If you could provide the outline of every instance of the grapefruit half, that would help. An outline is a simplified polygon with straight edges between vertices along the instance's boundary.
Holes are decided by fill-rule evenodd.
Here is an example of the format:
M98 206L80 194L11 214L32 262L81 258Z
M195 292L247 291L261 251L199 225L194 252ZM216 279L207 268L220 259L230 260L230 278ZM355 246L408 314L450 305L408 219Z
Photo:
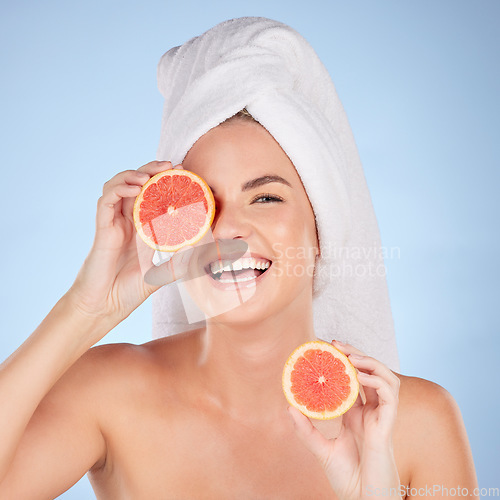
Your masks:
M312 341L301 345L292 352L285 364L282 379L282 385L285 396L289 403L310 418L323 420L335 418L346 412L355 403L359 390L359 386L356 374L356 370L346 356L327 342L319 341Z
M156 250L167 252L174 252L186 245L193 245L202 238L211 226L215 215L215 203L213 195L207 183L199 176L189 171L181 169L170 169L152 176L143 186L135 201L133 215L136 230L145 243Z

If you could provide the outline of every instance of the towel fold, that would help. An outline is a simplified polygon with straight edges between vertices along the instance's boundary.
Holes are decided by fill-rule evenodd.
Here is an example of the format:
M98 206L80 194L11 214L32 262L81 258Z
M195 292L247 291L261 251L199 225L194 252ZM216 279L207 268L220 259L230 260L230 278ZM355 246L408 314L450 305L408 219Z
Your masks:
M203 134L244 108L269 131L292 161L302 181L314 211L321 251L314 274L313 291L314 328L317 336L328 341L335 339L350 343L394 369L399 367L393 323L389 300L379 231L358 153L347 118L328 72L309 43L293 29L279 22L264 18L246 17L223 22L200 36L170 50L162 57L158 67L158 85L165 99L158 159L181 163L191 147ZM189 324L176 286L165 286L153 295L153 336L159 337L198 327L201 323Z

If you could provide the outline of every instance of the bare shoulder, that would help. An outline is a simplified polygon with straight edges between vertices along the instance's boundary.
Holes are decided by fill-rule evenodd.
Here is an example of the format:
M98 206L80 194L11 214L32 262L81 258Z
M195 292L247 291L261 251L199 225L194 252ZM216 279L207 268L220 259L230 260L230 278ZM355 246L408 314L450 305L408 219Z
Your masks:
M449 418L455 418L460 415L460 411L456 402L449 392L440 385L425 379L396 374L400 380L400 390L399 397L400 401L399 408L405 419L411 419L415 424L417 419L423 418L432 420L434 424L439 425L443 420L449 422Z
M420 378L396 374L400 380L398 415L394 436L395 447L402 463L407 467L413 483L426 480L427 484L433 477L442 484L444 480L454 481L461 477L473 484L475 480L474 467L466 431L458 404L450 393L443 387L433 382Z
M92 348L79 360L74 368L76 379L86 378L86 385L95 381L100 390L109 394L110 389L128 392L135 388L150 384L153 379L157 379L160 373L165 376L172 375L182 369L190 361L189 357L195 353L198 342L199 332L197 330L171 337L154 340L147 343L138 345L128 343L104 344Z
M425 447L432 437L442 442L447 437L451 438L455 435L463 434L465 430L463 424L460 410L454 398L445 388L433 382L421 378L398 375L400 383L397 431L402 432L414 442L412 446ZM423 437L427 438L422 441Z

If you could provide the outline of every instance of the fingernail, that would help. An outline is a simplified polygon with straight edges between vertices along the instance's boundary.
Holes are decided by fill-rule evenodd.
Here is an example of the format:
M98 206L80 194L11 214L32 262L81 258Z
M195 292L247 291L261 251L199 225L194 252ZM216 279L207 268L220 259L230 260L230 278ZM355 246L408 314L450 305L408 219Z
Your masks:
M340 345L346 345L344 343L338 340L334 340L334 342Z

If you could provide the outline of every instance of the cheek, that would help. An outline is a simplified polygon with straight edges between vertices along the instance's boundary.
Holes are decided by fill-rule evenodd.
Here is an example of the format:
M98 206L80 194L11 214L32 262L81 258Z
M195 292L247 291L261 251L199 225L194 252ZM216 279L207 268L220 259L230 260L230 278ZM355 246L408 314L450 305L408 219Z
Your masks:
M271 239L275 253L275 257L290 269L307 269L312 272L315 262L317 242L315 222L313 213L296 210L282 210L281 213L276 213L271 217L266 225L268 233L268 239Z
M298 210L290 211L283 210L280 214L277 213L273 215L273 222L276 238L284 242L286 241L297 246L304 247L312 247L316 246L316 232L314 214Z

